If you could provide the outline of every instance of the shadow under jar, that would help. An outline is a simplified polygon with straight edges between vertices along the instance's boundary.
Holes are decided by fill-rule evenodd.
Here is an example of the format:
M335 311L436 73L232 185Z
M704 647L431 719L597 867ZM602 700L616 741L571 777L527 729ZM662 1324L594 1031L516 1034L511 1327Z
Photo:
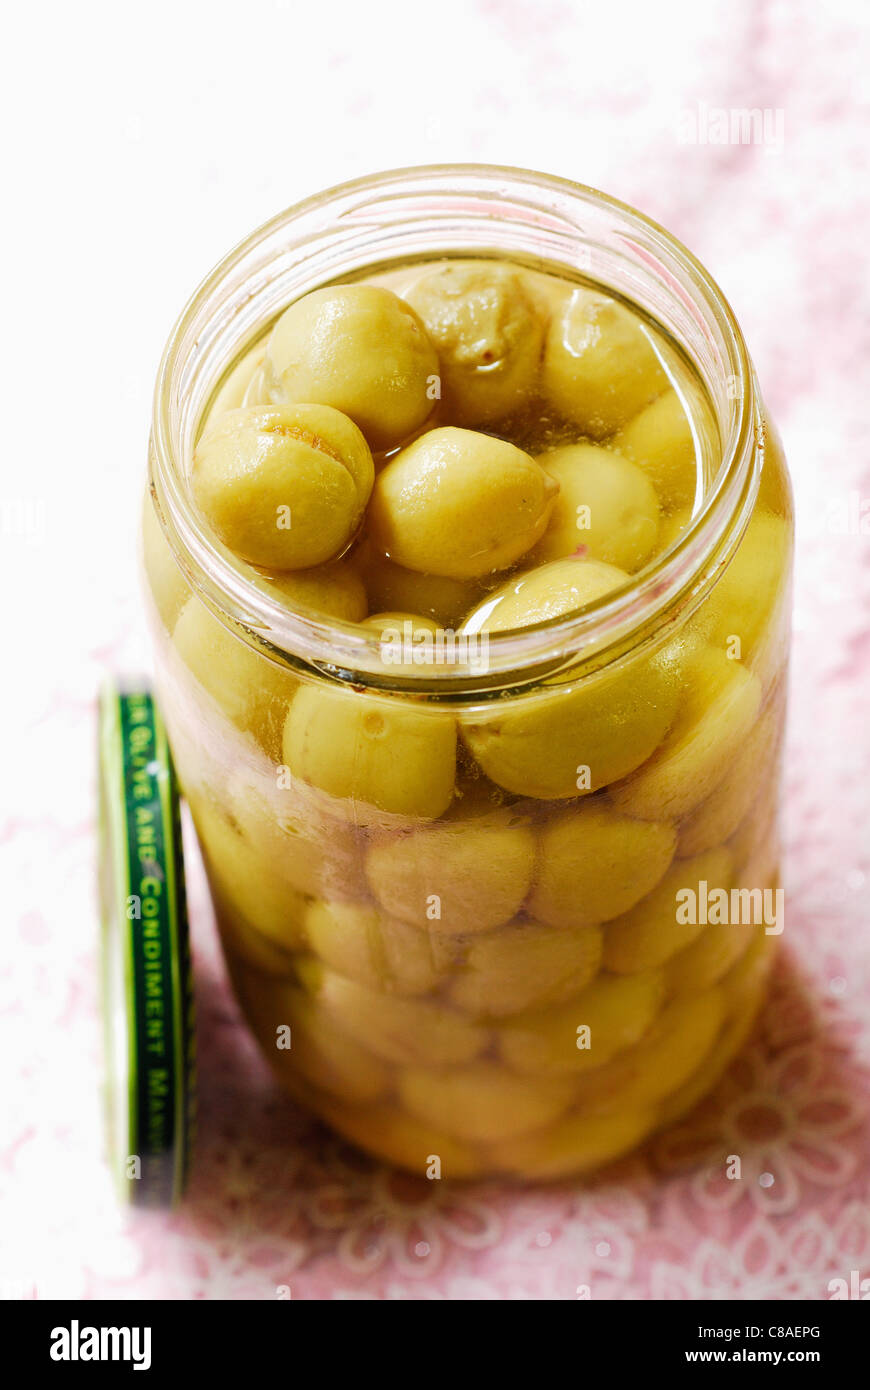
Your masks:
M170 338L158 376L143 533L159 692L177 766L204 855L226 958L240 1004L277 1078L297 1098L362 1148L421 1175L556 1178L585 1172L622 1154L693 1106L714 1084L753 1026L782 924L777 819L789 622L792 519L788 477L738 326L715 284L681 244L636 212L594 191L532 172L461 165L406 170L344 185L287 211L235 249L194 294ZM190 494L191 459L206 422L255 395L268 333L286 307L321 286L369 280L407 294L431 268L496 263L516 268L538 313L531 385L520 409L478 425L550 462L550 451L578 444L629 460L655 488L656 527L620 582L574 610L544 605L541 622L490 621L510 587L532 582L534 553L472 583L397 567L363 531L327 578L328 605L291 586L283 596L207 530ZM566 304L616 304L657 357L652 378L625 386L631 352L619 341L599 379L606 406L592 419L573 400L589 388L559 327ZM431 639L398 651L365 616L382 611L422 614ZM544 563L583 561L586 514L577 507L577 552L543 549ZM449 401L435 399L427 426L453 424ZM563 512L575 497L562 475Z

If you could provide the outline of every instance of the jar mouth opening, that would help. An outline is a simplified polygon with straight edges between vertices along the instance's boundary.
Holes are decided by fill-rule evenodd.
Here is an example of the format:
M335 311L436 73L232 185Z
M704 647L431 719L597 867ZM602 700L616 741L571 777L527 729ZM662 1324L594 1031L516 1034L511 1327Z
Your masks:
M756 492L764 448L757 385L742 335L723 292L687 248L649 218L602 192L558 177L508 167L458 164L423 166L387 171L336 186L278 214L229 252L196 289L176 322L162 356L155 387L150 458L151 488L168 541L191 586L221 620L278 664L383 691L440 699L481 697L534 683L562 667L583 662L599 665L656 640L662 629L692 608L746 525ZM577 272L635 302L679 337L707 389L720 434L722 456L702 504L679 539L621 587L572 614L520 629L489 634L485 652L452 649L448 659L425 660L413 671L385 662L380 634L354 624L290 611L258 585L249 567L204 530L187 484L188 464L205 407L222 374L288 302L319 286L380 263L449 255L487 254L512 256L551 271Z

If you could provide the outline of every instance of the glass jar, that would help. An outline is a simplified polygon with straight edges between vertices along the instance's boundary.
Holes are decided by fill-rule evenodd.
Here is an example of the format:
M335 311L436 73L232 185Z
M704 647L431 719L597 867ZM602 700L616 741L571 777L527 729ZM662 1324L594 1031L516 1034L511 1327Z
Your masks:
M240 1004L276 1075L291 1093L362 1148L422 1175L555 1178L586 1171L625 1152L693 1106L714 1084L753 1026L782 924L777 817L789 621L792 520L788 478L739 328L715 283L679 242L635 211L583 186L518 170L459 165L395 171L333 189L278 216L233 251L196 291L169 338L157 382L143 533L159 692L178 770L202 846L226 959ZM415 664L388 661L379 634L351 622L289 611L201 526L186 483L193 446L216 393L235 405L233 369L290 301L325 284L443 256L496 257L602 287L653 320L690 363L705 393L715 441L689 524L630 584L568 617L490 636L484 662L473 645ZM590 789L588 767L610 767Z

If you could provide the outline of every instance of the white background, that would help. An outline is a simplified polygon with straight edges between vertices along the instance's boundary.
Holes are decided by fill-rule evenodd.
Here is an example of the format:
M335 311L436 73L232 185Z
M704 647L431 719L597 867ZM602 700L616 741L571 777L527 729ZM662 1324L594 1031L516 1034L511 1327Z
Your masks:
M2 826L0 861L10 951L2 969L10 1029L0 1052L29 1058L3 1110L13 1135L34 1135L59 1112L85 1167L97 1147L92 990L95 913L91 882L94 695L104 670L146 664L133 539L144 474L152 383L164 339L183 302L214 262L255 225L296 200L342 180L389 167L440 161L483 161L539 168L605 189L665 223L708 265L734 304L790 456L801 519L812 520L833 490L867 493L870 308L867 271L869 34L864 4L741 0L575 3L565 0L443 0L433 4L263 0L130 4L88 1L6 7L2 56L2 472L0 556L4 631ZM870 652L867 541L807 545L799 555L793 746L815 759L821 834L838 844L836 781L867 754L857 723L826 718L826 682ZM699 103L784 111L782 149L688 147L678 139L680 117ZM29 1153L15 1174L20 1237L33 1250L28 1204L51 1204L52 1156ZM837 872L857 872L847 849Z

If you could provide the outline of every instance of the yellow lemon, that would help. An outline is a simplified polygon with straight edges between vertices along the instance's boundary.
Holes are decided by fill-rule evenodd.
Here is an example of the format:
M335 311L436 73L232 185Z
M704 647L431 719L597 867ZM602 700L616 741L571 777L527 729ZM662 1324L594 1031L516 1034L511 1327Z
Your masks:
M490 424L522 409L535 388L545 328L520 271L499 262L450 263L428 271L403 294L419 315L439 355L443 414L457 425L474 426Z
M366 870L373 893L385 911L421 929L436 933L459 934L485 932L515 917L531 885L536 846L533 829L508 809L464 823L450 822L399 835L373 845L368 852Z
M302 685L289 708L283 738L284 761L294 776L326 793L335 809L362 824L369 820L371 810L407 817L434 818L445 812L453 797L456 757L455 721L450 715L348 689Z
M648 894L663 877L673 857L677 834L669 823L634 820L597 801L584 802L551 818L541 830L538 871L528 907L532 916L554 927L580 927L608 921L627 911Z
M712 463L718 451L718 438L709 407L698 392L690 394L688 406L674 389L668 389L627 422L615 437L613 443L624 456L640 467L655 489L660 505L668 512L693 506L700 483L700 460L706 456Z
M559 484L559 491L546 532L528 559L533 563L540 564L574 554L581 547L590 558L606 562L628 572L640 569L656 547L659 529L660 509L654 488L643 471L615 450L588 443L559 447L538 456L538 461Z
M603 961L605 968L616 973L629 973L658 966L689 945L705 929L694 912L695 922L682 922L680 910L681 893L688 890L698 896L700 882L710 889L730 887L733 867L731 856L726 848L722 847L688 859L676 860L653 891L626 913L608 923L605 931Z
M292 887L278 870L267 852L244 837L240 829L227 815L201 795L190 795L191 810L208 871L209 879L218 906L233 917L238 916L248 925L286 952L298 948L304 939L302 925L306 905L304 896Z
M292 611L311 609L313 613L350 622L358 622L364 620L368 611L368 602L364 583L354 567L343 560L281 574L275 574L260 580L260 586Z
M512 1074L494 1062L480 1061L469 1066L442 1071L416 1068L399 1072L398 1095L405 1109L417 1119L462 1141L477 1143L505 1141L552 1122L565 1110L571 1099L572 1083L557 1078L537 1078L533 1081Z
M461 718L462 736L483 771L496 783L515 794L548 799L563 799L598 790L645 763L664 738L677 709L680 672L668 648L650 655L630 656L570 683L551 685L470 711ZM621 586L629 578L624 572L601 561L569 559L549 563L502 586L465 621L466 632L485 633L529 625L565 615Z
M459 580L474 579L511 565L532 548L544 532L559 486L531 456L504 440L470 430L444 427L430 430L389 460L377 476L368 513L368 534L383 554L406 568Z
M784 687L776 698L772 698L748 735L742 748L737 753L730 769L713 793L681 822L677 850L679 856L695 855L724 842L734 833L757 799L761 790L774 778L781 744L785 709Z
M638 317L612 299L579 287L568 293L561 312L553 316L546 336L542 373L542 392L563 417L578 426L582 433L597 441L615 432L668 385L668 379L646 327Z
M709 989L696 997L674 1001L665 1007L640 1042L603 1067L583 1077L577 1097L581 1109L586 1113L607 1113L653 1106L683 1086L708 1056L721 1031L725 1010L724 1000L719 990Z
M475 1149L407 1114L395 1104L384 1102L379 1104L351 1107L319 1105L319 1111L340 1134L363 1149L421 1178L464 1179L480 1176L486 1167Z
M421 426L431 412L436 395L439 367L437 354L417 314L407 303L385 288L360 284L324 288L309 293L288 308L277 321L268 340L264 368L264 390L272 402L314 402L340 410L357 424L374 451L393 449Z
M195 448L190 485L198 507L220 540L233 552L251 564L282 571L304 569L332 559L348 545L359 525L372 488L375 467L365 438L349 418L325 405L251 407L228 412L208 428Z
M705 801L723 779L753 727L761 704L761 686L757 677L718 648L707 647L689 661L683 704L667 737L652 757L632 776L610 788L608 794L616 807L637 817L680 819Z
M569 1075L589 1072L607 1063L615 1054L639 1041L652 1023L664 999L664 978L661 971L650 971L622 977L601 975L575 998L565 1003L531 1011L503 1024L499 1030L500 1052L509 1067L523 1075Z
M450 986L450 996L460 1007L475 1017L504 1017L575 995L593 980L601 961L602 935L600 928L549 928L533 922L522 922L471 939L463 968L455 973Z
M377 611L400 611L416 613L432 619L444 628L458 628L463 618L478 602L481 592L479 581L454 579L444 575L428 574L406 568L375 552L371 546L363 546L360 561L371 606Z
M305 935L311 950L325 963L337 971L372 988L402 994L417 995L432 991L447 974L451 964L450 953L442 940L384 914L370 904L316 900L308 905L304 920Z
M371 989L323 966L313 959L308 963L300 963L297 969L308 991L335 1023L383 1061L406 1066L451 1066L470 1061L482 1051L488 1039L487 1031L451 1009L435 1001L403 998Z
M336 1026L335 1020L302 990L284 982L269 981L236 971L234 975L234 986L240 1002L271 1067L280 1080L292 1083L297 1075L330 1097L353 1104L372 1103L388 1091L392 1079L389 1069L352 1037Z
M549 1127L490 1147L486 1152L487 1165L530 1180L556 1180L587 1172L612 1161L634 1148L650 1131L655 1121L655 1111L641 1110L602 1116L572 1114Z
M233 724L243 731L250 733L269 756L279 754L281 734L289 705L298 684L295 677L222 623L198 597L190 596L173 628L172 641L178 657L207 696Z

